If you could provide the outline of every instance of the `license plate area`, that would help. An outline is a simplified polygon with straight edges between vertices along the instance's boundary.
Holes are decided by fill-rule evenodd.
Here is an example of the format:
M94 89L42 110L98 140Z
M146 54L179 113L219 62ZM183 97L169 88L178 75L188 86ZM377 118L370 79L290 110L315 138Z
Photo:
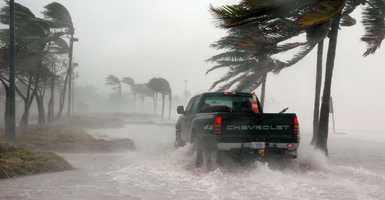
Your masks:
M265 149L266 147L266 146L265 142L253 142L252 145L253 148L256 149Z

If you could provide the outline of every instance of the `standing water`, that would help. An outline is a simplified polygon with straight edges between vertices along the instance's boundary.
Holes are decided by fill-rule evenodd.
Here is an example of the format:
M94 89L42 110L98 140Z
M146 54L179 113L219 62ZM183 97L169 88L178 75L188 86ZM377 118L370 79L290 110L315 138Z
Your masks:
M385 136L380 133L348 132L344 134L332 135L330 139L330 159L326 158L306 145L310 139L307 135L303 136L300 157L293 166L282 169L272 169L263 163L256 163L255 166L239 167L232 169L220 169L207 173L194 169L190 145L177 150L173 149L174 133L173 127L150 125L130 125L120 129L89 130L92 134L99 137L116 138L130 138L135 141L137 150L132 152L101 154L67 154L63 155L78 169L61 173L39 175L0 181L0 200L11 200L27 199L34 200L117 200L144 199L155 200L170 199L217 200L248 199L275 200L296 199L365 200L376 199L381 200L385 198L385 156L384 152Z

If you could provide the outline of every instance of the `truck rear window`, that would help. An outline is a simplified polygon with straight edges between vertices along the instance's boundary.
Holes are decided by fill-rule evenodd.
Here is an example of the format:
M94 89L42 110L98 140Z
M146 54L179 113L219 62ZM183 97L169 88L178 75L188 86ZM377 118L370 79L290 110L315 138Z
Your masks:
M203 102L200 106L199 112L203 113L218 112L252 112L252 104L253 100L252 96L229 96L223 95L225 96L208 96L204 98Z

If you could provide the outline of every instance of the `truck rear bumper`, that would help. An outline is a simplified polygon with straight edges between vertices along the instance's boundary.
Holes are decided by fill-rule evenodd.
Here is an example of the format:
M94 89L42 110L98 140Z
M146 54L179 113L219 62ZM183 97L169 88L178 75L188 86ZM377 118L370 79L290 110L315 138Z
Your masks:
M266 144L263 142L250 142L246 143L217 143L217 146L218 150L223 151L234 151L243 150L241 149L251 152L258 152L258 153L268 157L276 157L276 156L280 157L297 158L297 152L298 144L296 143L272 143ZM292 147L288 150L288 145Z
M245 149L243 148L252 149L265 149L266 147L266 146L264 142L250 142L246 143L219 143L217 144L218 148L218 150L222 150L227 151L225 150L240 149Z

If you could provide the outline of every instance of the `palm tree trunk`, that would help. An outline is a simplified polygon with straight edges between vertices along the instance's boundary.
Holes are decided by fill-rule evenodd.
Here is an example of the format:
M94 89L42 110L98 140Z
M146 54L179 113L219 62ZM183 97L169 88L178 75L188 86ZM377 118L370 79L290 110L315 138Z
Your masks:
M161 119L164 119L165 103L165 95L166 94L162 93L162 108L161 115Z
M265 103L266 85L267 77L267 72L263 77L262 81L261 96L261 106L263 110Z
M38 111L38 124L41 126L45 124L46 120L45 116L44 99L44 94L43 96L38 94L34 96L36 97L36 103Z
M169 96L169 114L168 119L171 120L172 105L172 93L170 89Z
M72 33L70 39L70 43L69 58L68 75L69 80L68 83L68 101L67 116L69 116L71 115L72 103L72 91L73 67L73 49L74 37L74 33Z
M54 112L55 96L55 77L53 77L51 78L50 91L50 97L48 105L48 121L51 122L54 120Z
M56 116L56 119L62 118L61 117L63 113L65 101L66 94L67 92L67 88L69 76L69 72L67 71L64 82L64 86L61 92L59 102L59 108L58 112Z
M318 43L317 58L316 80L315 93L314 107L313 118L313 135L311 144L315 144L318 139L319 135L318 136L319 121L319 117L320 97L322 82L322 78L323 58L323 54L324 42L323 40Z
M339 14L333 21L331 30L330 35L327 57L326 66L326 70L322 102L320 114L319 129L319 138L316 144L316 147L323 151L327 156L328 154L327 141L328 137L329 117L330 101L332 81L336 51L338 34L338 30L341 18Z
M16 90L22 98L24 102L24 110L21 118L19 123L21 128L27 128L29 124L29 118L31 105L36 94L37 90L36 86L38 82L39 79L37 77L34 84L32 82L32 75L30 75L28 82L27 91L25 97L20 90L16 89ZM33 89L33 84L36 87L34 88Z
M20 127L23 128L23 129L28 127L29 123L30 106L31 106L29 102L30 102L29 99L25 99L24 102L24 110L21 118L19 124Z
M157 101L156 103L157 99L157 94L155 91L153 94L153 113L156 114L157 108Z
M122 92L122 85L123 84L119 83L118 88L119 92L118 90L120 99L121 100L123 95Z

